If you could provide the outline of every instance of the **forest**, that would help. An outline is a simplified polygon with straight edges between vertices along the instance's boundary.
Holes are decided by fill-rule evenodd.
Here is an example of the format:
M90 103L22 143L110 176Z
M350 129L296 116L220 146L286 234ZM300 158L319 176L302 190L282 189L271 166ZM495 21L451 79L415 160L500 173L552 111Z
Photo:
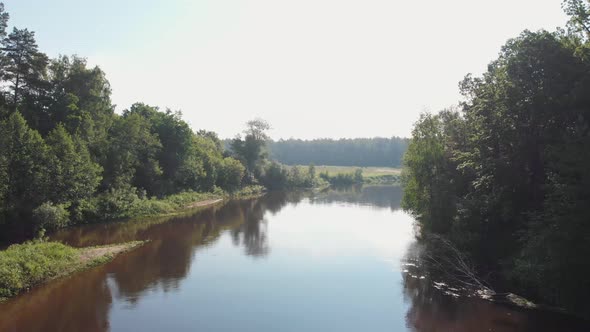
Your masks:
M268 123L259 119L248 122L244 133L231 141L232 152L227 152L216 133L204 130L194 132L183 119L180 112L156 107L137 102L117 115L111 100L111 89L105 73L98 67L90 67L84 58L76 56L60 56L51 59L38 48L33 31L18 28L8 31L9 15L0 2L0 89L0 241L10 242L42 235L47 231L75 224L170 212L200 199L243 191L256 193L261 185L274 188L315 185L315 175L299 168L288 170L281 165L268 160L266 149Z
M516 291L537 301L587 316L590 309L587 299L590 294L590 221L590 3L580 0L566 0L562 7L569 16L568 25L554 32L540 31L525 31L505 44L498 56L481 76L467 75L459 85L463 99L458 106L443 110L436 114L423 114L415 125L404 161L403 181L405 188L403 206L414 214L420 224L425 238L432 235L446 239L460 250L473 265L481 281L504 291Z
M402 158L407 148L408 142L407 138L394 137L390 138L377 138L333 139L322 139L306 140L294 139L270 141L269 146L270 157L282 163L289 165L306 165L310 164L321 165L353 166L362 167L401 167Z
M501 291L515 291L536 301L587 316L590 306L586 300L590 293L590 221L590 2L583 0L565 0L562 6L569 17L568 25L555 31L525 31L507 42L481 76L468 75L458 84L463 98L457 105L434 114L424 113L415 124L410 139L396 137L384 138L289 140L271 141L267 133L271 126L261 118L247 122L244 131L229 140L221 140L215 132L204 130L194 131L182 117L182 112L137 102L117 114L111 99L111 89L106 73L79 56L48 57L37 45L34 32L24 28L8 29L9 15L0 2L0 244L41 237L47 232L78 224L169 213L198 200L273 190L316 187L329 184L362 184L362 169L343 175L317 174L314 165L403 167L403 206L418 222L425 245L436 245L435 238L451 244L471 263L479 282Z

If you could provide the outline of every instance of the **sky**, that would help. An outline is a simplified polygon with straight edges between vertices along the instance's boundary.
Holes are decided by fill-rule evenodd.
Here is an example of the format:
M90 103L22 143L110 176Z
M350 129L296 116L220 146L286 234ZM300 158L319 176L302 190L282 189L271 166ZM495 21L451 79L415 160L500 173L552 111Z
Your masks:
M561 8L561 0L434 0L412 1L377 0L103 0L4 0L5 7L11 16L9 27L29 28L35 32L40 49L51 56L76 54L87 58L90 64L101 66L111 84L113 102L118 113L137 102L181 111L194 130L203 129L216 131L222 138L230 138L243 130L246 121L262 117L272 125L270 136L274 138L333 138L410 136L412 126L421 112L433 112L455 104L461 99L457 84L468 72L479 76L496 56L504 43L524 30L553 29L564 25L567 19Z

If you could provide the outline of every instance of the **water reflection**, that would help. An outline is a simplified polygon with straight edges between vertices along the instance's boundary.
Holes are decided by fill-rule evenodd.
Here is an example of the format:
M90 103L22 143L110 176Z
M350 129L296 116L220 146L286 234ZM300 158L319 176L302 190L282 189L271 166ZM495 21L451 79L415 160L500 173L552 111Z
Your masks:
M270 250L268 243L267 230L266 226L267 222L264 218L264 213L265 209L263 204L258 201L253 201L250 208L244 217L244 222L238 227L231 230L232 241L235 246L243 246L247 255L259 257L267 255Z
M112 296L109 288L105 281L106 272L104 267L99 267L88 273L83 273L84 278L70 278L58 280L36 289L27 294L0 305L0 331L107 331L109 326L108 317L112 300ZM81 295L80 290L85 290Z
M0 331L128 331L132 330L275 331L473 331L563 331L575 331L581 323L561 316L539 314L502 307L485 301L447 296L433 287L426 271L401 272L400 262L405 259L419 259L420 251L413 238L411 217L399 210L402 191L396 187L375 186L313 193L296 192L272 194L260 199L238 200L180 216L125 223L94 225L69 229L54 234L52 238L77 246L97 245L134 240L150 240L145 246L121 256L110 263L46 285L0 305Z
M165 293L178 291L182 281L187 275L193 260L195 249L204 248L217 240L223 231L235 228L237 237L245 239L235 244L245 247L245 252L260 255L267 251L266 235L259 233L264 230L259 226L263 218L264 202L258 200L230 201L226 205L200 211L193 215L164 219L156 219L145 222L123 223L86 226L60 232L54 235L52 240L60 240L75 246L99 245L134 240L150 240L147 244L118 258L104 266L80 273L70 278L58 280L0 305L0 331L105 331L109 329L108 313L113 298L122 299L132 308L146 293L157 291Z
M422 266L409 264L403 274L404 296L410 305L406 315L407 324L414 331L420 332L425 331L452 331L456 332L487 331L527 331L527 318L525 314L507 309L482 300L471 298L459 298L448 295L433 286L428 273L422 270ZM414 252L422 250L418 245L411 245L408 251L408 256L414 256ZM412 259L409 261L419 264L419 260Z
M353 186L340 188L335 190L331 189L314 197L313 201L320 203L327 203L344 202L349 204L353 204L376 207L383 208L389 208L393 211L401 209L401 200L403 192L400 186L391 186L383 185L381 186Z
M508 305L502 305L481 299L471 292L460 289L461 285L453 284L453 281L445 280L440 271L430 270L424 262L424 258L427 248L414 241L408 248L404 260L405 264L402 271L404 290L404 298L410 305L406 315L407 326L413 331L420 332L432 331L449 332L494 331L501 332L538 332L561 331L575 332L590 331L590 323L576 319L568 315L540 310L531 310Z

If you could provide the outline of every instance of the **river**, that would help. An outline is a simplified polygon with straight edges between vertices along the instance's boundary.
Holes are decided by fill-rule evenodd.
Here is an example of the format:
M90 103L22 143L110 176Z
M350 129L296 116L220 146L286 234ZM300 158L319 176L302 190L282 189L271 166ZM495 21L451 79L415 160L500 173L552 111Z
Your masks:
M457 297L433 287L433 280L419 271L407 272L417 248L412 217L400 210L401 191L398 187L370 186L317 193L273 193L261 198L229 201L198 211L170 218L156 218L132 222L91 225L67 229L55 234L51 238L76 246L99 245L134 240L150 240L143 247L121 255L110 263L44 285L0 305L0 331L359 331L590 331L588 323L565 315L510 307L471 297Z

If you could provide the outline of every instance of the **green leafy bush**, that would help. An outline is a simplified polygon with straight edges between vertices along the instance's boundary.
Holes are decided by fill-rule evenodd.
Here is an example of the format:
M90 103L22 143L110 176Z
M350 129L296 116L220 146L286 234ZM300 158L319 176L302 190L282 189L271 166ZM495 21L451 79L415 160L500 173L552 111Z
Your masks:
M0 251L0 298L14 296L22 291L30 288L46 280L67 272L74 266L78 257L77 250L68 246L59 243L34 241L18 245L13 245L4 251Z
M54 204L50 202L46 202L33 210L33 216L35 227L37 231L48 230L53 230L57 229L62 228L68 225L70 215L67 209L67 205L63 204L54 205Z
M230 192L233 192L239 189L242 183L242 180L245 174L245 168L239 161L231 157L227 157L223 159L222 166L218 180L218 183L221 187Z
M94 217L99 220L107 220L123 218L132 216L129 212L130 208L135 204L137 204L140 199L137 194L137 190L133 187L129 186L111 189L97 196L95 204L92 205L96 207Z
M266 188L260 185L252 185L244 187L237 191L232 193L232 197L246 197L259 195L263 194L266 190Z
M310 188L318 186L322 183L315 175L315 168L312 164L306 170L298 166L285 166L279 163L273 161L268 163L260 180L265 187L271 190L279 190L299 188Z
M335 186L347 186L355 184L359 184L364 182L364 180L361 169L357 169L354 174L352 173L339 173L335 175L330 175L326 172L320 173L320 178Z

